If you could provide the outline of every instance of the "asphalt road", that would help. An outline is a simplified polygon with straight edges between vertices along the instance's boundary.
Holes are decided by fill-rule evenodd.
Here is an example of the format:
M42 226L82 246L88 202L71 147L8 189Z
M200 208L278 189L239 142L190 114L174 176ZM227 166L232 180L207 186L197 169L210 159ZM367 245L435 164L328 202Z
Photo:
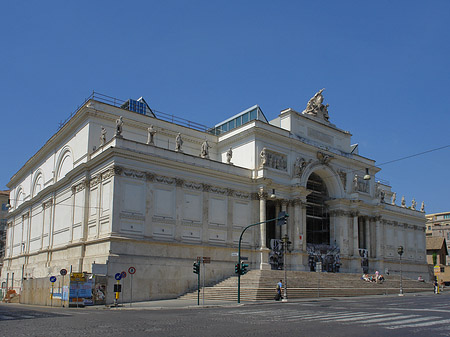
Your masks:
M111 309L103 307L93 308L54 308L6 304L0 304L0 336L98 336L204 336L281 336L285 335L298 336L359 336L450 336L450 292L437 295L432 294L410 295L402 297L394 296L376 296L372 297L307 300L283 303L279 302L270 302L239 305L235 304L217 307L200 307L156 309L149 306L145 308L134 308Z

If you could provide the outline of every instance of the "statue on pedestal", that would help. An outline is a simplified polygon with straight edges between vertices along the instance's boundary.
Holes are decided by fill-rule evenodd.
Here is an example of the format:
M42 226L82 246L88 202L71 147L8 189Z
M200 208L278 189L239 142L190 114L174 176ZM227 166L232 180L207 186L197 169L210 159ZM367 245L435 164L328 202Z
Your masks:
M106 136L107 132L105 128L102 125L101 129L101 133L100 140L101 146L104 146L106 142Z
M200 156L203 158L209 158L209 148L211 147L208 143L207 139L205 139L201 146L201 152Z
M149 125L151 126L148 129L148 135L147 144L150 145L154 145L154 135L156 134L156 130L154 130L153 125Z
M391 200L391 204L394 205L395 205L396 199L396 193L395 191L392 195Z
M181 137L181 133L178 133L175 139L175 143L176 143L175 147L175 151L180 152L182 147L183 141Z
M117 120L116 118L116 123L115 136L118 137L122 137L123 122L123 118L121 115Z
M303 112L303 114L307 114L323 118L326 121L330 120L329 119L328 110L329 104L324 105L322 104L324 99L322 93L325 89L324 88L320 90L308 101L306 109Z
M230 147L226 154L227 162L227 164L231 164L232 155L233 155L232 147Z

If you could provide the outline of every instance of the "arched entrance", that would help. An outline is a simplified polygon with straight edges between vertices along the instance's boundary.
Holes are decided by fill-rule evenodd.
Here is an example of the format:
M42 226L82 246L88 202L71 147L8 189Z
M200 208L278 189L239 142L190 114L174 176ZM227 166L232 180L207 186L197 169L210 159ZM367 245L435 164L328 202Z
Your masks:
M328 208L325 202L329 199L329 195L326 183L317 173L311 173L308 179L306 186L310 193L306 199L306 239L309 258L309 266L311 271L315 271L317 266L321 266L321 269L328 272L337 272L339 269L339 248L335 246L330 245L330 218Z

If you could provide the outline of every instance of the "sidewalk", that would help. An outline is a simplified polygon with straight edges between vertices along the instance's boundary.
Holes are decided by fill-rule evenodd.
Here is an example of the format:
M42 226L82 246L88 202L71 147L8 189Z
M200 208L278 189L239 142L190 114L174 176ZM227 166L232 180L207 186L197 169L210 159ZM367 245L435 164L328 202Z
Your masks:
M250 302L242 303L238 304L237 301L209 300L205 299L204 304L201 298L199 306L197 300L185 299L168 299L166 300L160 300L140 302L126 303L120 303L116 308L114 305L110 305L101 308L108 308L112 310L141 310L145 309L150 310L173 309L180 308L197 308L220 307L233 307L240 306L245 304L256 303L254 302ZM101 309L99 306L97 309Z

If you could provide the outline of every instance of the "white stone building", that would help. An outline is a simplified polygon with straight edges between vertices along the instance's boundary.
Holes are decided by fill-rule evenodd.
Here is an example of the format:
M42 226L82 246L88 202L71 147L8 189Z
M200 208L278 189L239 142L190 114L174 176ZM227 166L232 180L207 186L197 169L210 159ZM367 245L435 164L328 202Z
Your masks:
M277 226L274 221L247 230L243 238L243 255L249 257L250 269L279 268L274 240L288 234L293 249L287 256L287 268L291 270L309 270L314 268L313 260L321 260L328 271L362 272L362 259L369 271L399 271L398 245L404 246L403 274L412 277L427 274L425 243L425 217L423 212L395 204L395 197L387 184L375 183L374 175L379 171L374 161L359 155L357 146L351 144L351 134L330 123L327 109L320 90L310 101L302 113L287 108L269 122L257 105L210 129L186 120L151 111L144 100L120 102L95 93L9 181L11 202L7 223L7 244L1 280L17 287L22 278L39 278L57 274L62 267L77 272L92 272L92 264L107 264L108 283L108 302L112 301L113 275L133 265L136 269L133 299L139 300L173 297L195 287L197 279L192 272L192 264L198 255L211 257L211 264L204 269L208 283L233 275L239 236L245 226L275 218L281 210L290 215L286 226ZM362 179L369 173L371 180Z

